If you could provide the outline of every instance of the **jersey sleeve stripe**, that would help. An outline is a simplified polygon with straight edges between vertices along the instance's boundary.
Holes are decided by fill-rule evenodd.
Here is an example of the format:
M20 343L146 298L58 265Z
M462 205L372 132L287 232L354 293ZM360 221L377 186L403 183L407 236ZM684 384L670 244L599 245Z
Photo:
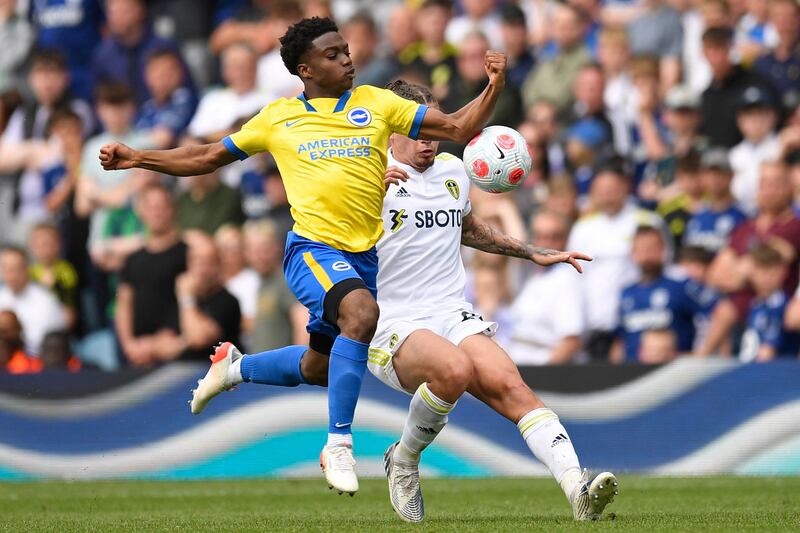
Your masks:
M226 136L222 141L223 144L229 152L236 156L240 160L244 160L249 157L247 153L243 151L238 147L236 145L230 137L231 136Z
M408 136L410 138L413 140L417 139L421 128L424 117L428 109L428 105L419 105L414 117Z

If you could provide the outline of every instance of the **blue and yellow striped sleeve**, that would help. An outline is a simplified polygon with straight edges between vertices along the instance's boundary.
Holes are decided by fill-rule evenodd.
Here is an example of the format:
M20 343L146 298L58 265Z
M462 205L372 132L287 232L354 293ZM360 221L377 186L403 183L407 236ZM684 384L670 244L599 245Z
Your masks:
M391 130L391 131L405 135L412 139L417 139L428 106L403 98L388 90L382 89L377 89L382 92L378 95L378 100L382 108L382 112Z
M269 105L241 127L239 131L224 138L222 141L225 147L240 160L243 160L258 153L269 151L269 146L268 142L270 135L270 130L271 122L269 119L269 110Z

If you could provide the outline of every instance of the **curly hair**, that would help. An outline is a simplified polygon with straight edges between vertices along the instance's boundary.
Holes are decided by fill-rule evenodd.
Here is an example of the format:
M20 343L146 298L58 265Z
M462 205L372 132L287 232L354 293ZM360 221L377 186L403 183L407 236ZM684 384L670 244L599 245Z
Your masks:
M339 32L338 28L335 22L329 18L312 17L303 19L290 27L280 39L281 46L280 51L281 57L285 66L291 74L298 75L297 67L303 54L305 54L311 47L313 41L317 38L329 32Z
M436 103L435 99L428 87L419 84L409 83L402 79L397 79L387 84L385 88L393 92L402 98L414 101L420 104L425 104Z

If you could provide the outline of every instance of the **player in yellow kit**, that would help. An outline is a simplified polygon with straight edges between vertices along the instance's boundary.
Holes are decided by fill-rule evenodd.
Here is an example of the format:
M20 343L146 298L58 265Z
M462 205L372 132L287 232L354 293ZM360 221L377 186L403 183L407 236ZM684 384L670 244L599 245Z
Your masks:
M352 452L351 424L379 312L376 299L377 256L373 247L382 234L381 214L388 139L392 133L435 140L449 140L465 144L486 122L505 83L506 56L488 51L485 62L489 82L483 93L452 115L401 98L390 91L368 86L351 88L355 72L348 47L333 21L314 17L293 25L281 39L281 56L288 70L301 78L305 91L296 98L278 100L268 105L236 133L217 143L161 151L132 149L118 142L102 147L99 157L105 170L143 168L179 176L201 175L259 152L270 151L276 161L284 181L295 224L287 239L283 269L290 287L311 314L308 329L311 336L310 346L291 346L249 358L228 342L220 346L212 357L212 366L193 394L192 411L199 414L210 399L240 380L287 386L304 383L328 385L329 437L319 458L328 483L340 492L356 493L358 487Z

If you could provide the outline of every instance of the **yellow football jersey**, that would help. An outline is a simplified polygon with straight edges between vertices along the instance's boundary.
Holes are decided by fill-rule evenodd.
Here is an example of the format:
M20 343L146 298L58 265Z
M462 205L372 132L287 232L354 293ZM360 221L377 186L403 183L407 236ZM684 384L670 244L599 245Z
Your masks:
M290 99L282 98L268 105L237 132L222 140L225 146L240 159L265 151L273 154L283 179L295 224L294 231L305 238L324 243L342 251L357 252L369 250L381 237L383 230L381 215L385 190L384 183L388 138L392 132L417 138L427 106L402 98L387 90L369 86L360 86L338 98L318 98L306 100L303 95Z

